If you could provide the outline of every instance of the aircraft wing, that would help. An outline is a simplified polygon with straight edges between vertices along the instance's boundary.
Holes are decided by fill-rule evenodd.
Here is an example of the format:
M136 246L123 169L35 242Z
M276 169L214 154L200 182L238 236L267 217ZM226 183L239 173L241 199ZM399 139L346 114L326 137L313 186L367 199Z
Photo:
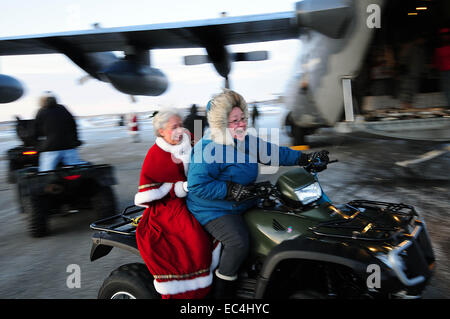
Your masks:
M222 45L228 45L289 39L298 38L295 12L282 12L275 13L234 17L225 17L213 19L125 27L107 28L79 31L0 38L0 56L56 53L60 53L61 46L76 48L84 52L126 51L133 47L146 50L157 49L189 48L204 47L211 43Z

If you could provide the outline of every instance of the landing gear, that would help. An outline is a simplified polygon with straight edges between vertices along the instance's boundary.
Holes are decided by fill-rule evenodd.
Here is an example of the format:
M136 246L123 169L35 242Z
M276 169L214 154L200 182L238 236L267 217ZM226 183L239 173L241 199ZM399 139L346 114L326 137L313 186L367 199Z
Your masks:
M285 122L285 126L287 133L288 136L292 138L292 142L294 146L301 145L305 145L306 143L306 136L308 132L308 130L307 129L296 125L292 118L292 113L290 112L286 117Z

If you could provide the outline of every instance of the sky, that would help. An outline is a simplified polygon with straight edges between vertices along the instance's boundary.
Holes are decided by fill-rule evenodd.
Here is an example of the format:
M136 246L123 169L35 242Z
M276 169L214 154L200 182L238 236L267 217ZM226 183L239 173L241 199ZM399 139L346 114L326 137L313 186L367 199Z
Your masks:
M224 82L211 65L185 66L182 62L183 56L193 54L205 54L205 49L178 49L174 50L151 50L152 66L162 70L169 78L169 88L163 95L152 97L138 96L136 104L132 102L129 96L119 92L110 85L93 79L80 86L77 81L86 74L66 57L60 54L56 54L0 57L0 73L12 76L21 81L25 88L25 96L14 102L0 105L0 121L10 121L17 115L26 118L32 118L36 114L38 97L43 91L52 90L61 102L76 116L147 111L163 106L186 107L194 103L204 106L213 94L220 92ZM216 18L224 11L230 16L291 11L295 9L295 0L229 0L225 1L207 0L149 0L108 0L44 0L32 1L18 0L12 1L0 0L0 38L11 36L38 34L91 29L93 23L100 23L101 27L115 27ZM230 74L231 88L241 93L248 102L255 100L270 99L284 92L288 79L293 73L293 67L300 45L298 40L280 41L230 46L229 52L260 50L269 50L269 57L268 61L234 63Z

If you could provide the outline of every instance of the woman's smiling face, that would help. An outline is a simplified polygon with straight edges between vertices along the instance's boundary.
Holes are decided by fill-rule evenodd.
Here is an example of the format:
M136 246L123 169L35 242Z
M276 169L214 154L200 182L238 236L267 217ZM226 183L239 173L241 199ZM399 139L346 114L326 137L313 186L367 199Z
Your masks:
M247 127L247 119L245 116L243 111L238 107L233 107L233 108L228 117L228 128L230 132L232 137L240 141L242 141L245 139Z
M179 116L175 115L171 117L170 117L163 129L159 129L159 133L162 138L168 143L174 145L178 144L181 142L185 129L183 128L183 124L181 119Z

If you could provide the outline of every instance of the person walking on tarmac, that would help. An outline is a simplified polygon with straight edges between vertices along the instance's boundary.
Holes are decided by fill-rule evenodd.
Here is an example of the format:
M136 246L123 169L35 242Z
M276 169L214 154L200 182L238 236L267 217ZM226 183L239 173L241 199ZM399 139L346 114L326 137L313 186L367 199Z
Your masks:
M252 114L252 125L255 129L256 127L256 122L259 116L259 112L258 109L257 104L254 104Z
M62 105L58 104L56 97L51 92L47 91L39 100L40 108L37 113L35 119L35 131L34 135L39 153L39 171L46 171L55 169L59 163L66 165L77 165L87 163L80 158L76 148L81 145L81 141L78 139L78 135L76 123L71 113Z
M129 128L129 132L131 136L134 143L140 142L139 132L138 121L137 115L135 113L131 113L130 115L128 124Z
M203 135L205 128L207 124L207 121L205 117L198 114L198 109L196 104L192 104L189 115L185 118L183 122L183 126L194 136L194 143L201 139Z

